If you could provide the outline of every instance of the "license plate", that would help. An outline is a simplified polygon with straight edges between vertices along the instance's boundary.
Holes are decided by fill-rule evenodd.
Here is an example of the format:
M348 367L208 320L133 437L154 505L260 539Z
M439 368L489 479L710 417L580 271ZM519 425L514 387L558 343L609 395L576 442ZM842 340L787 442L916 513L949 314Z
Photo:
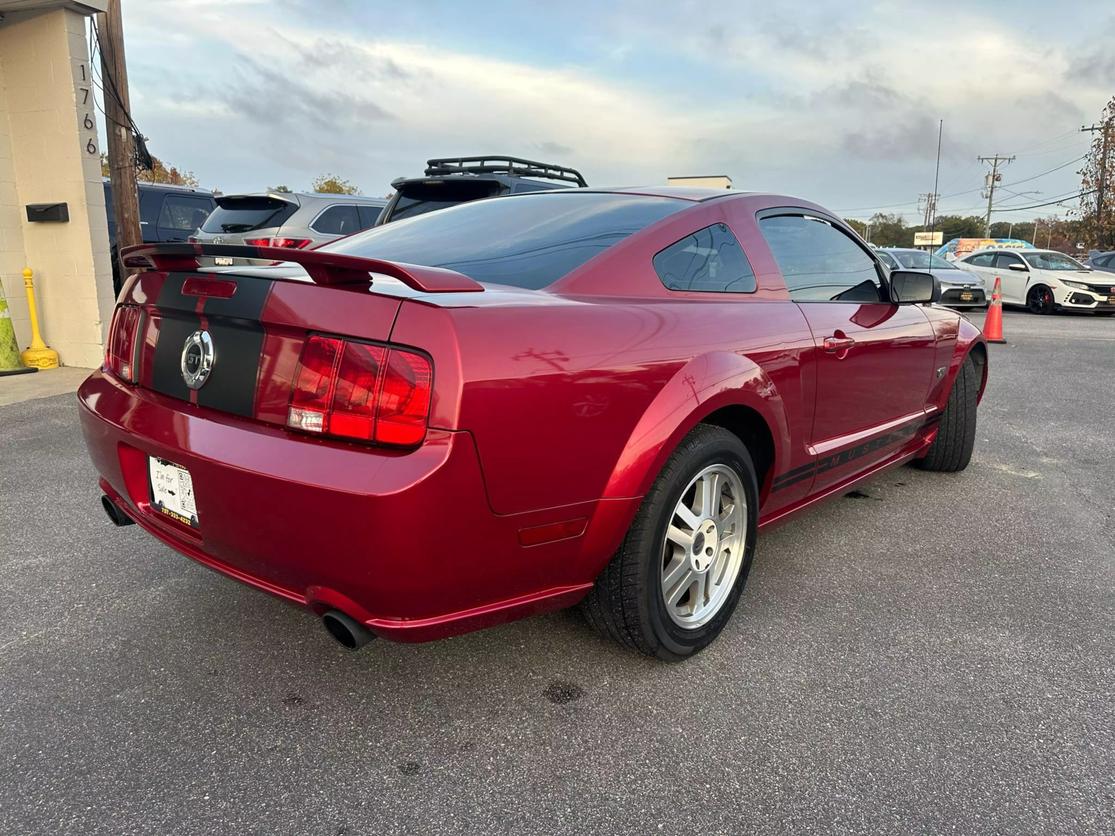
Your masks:
M149 462L149 473L153 507L161 513L181 523L197 528L199 524L198 520L191 475L186 469L166 460L150 457Z
M965 291L960 293L960 300L964 302L971 302L974 298L974 293Z
M223 257L216 256L214 259L214 264L217 266L233 266L233 259L230 257Z

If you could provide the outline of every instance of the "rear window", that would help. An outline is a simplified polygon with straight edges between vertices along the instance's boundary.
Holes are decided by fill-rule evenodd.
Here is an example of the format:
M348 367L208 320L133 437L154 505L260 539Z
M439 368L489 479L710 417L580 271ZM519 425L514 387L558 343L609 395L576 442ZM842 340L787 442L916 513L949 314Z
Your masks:
M554 190L547 192L477 201L409 220L389 223L325 246L320 249L358 256L451 269L478 280L532 289L545 287L627 236L689 206L689 202L661 197Z
M296 211L297 205L276 199L263 197L218 198L217 206L201 227L202 231L209 233L238 233L279 226Z
M390 211L390 221L409 218L458 205L462 203L494 196L499 193L499 183L491 180L471 179L443 179L404 184L400 188L398 198Z

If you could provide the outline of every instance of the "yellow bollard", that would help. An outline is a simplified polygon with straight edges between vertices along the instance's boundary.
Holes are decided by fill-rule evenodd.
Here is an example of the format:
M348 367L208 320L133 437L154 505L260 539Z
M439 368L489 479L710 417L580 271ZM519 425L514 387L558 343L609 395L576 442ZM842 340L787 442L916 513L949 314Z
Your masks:
M33 273L30 267L22 270L28 302L32 335L31 345L19 355L21 360L26 366L42 369L56 368L60 366L58 353L46 345L42 340L39 329L33 283Z

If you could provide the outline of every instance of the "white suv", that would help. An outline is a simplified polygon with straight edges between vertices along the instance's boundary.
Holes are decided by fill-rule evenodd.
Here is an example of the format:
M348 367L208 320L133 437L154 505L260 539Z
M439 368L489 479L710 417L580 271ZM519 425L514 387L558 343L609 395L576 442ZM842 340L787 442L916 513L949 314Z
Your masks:
M969 255L953 264L980 275L989 297L992 292L996 276L1001 279L1002 300L1004 304L1025 306L1033 313L1050 313L1057 309L1093 311L1107 315L1115 313L1115 280L1102 273L1094 273L1089 267L1062 253L1050 250L989 248Z

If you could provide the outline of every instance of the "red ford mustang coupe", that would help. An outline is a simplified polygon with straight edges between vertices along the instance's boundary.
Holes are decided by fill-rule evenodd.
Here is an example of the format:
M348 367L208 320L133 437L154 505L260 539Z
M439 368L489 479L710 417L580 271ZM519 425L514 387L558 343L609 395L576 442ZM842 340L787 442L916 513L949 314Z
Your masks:
M214 570L314 610L334 637L352 649L376 635L404 641L430 640L581 602L590 624L633 649L674 661L703 649L720 633L740 598L760 530L887 467L913 460L927 470L960 470L970 461L988 351L978 328L934 302L937 291L929 274L888 270L841 220L817 205L778 195L705 190L581 189L488 199L375 228L310 251L215 245L143 245L124 254L133 269L116 307L105 365L78 392L83 430L113 522L137 524L164 543ZM262 259L259 267L198 268L198 259Z

